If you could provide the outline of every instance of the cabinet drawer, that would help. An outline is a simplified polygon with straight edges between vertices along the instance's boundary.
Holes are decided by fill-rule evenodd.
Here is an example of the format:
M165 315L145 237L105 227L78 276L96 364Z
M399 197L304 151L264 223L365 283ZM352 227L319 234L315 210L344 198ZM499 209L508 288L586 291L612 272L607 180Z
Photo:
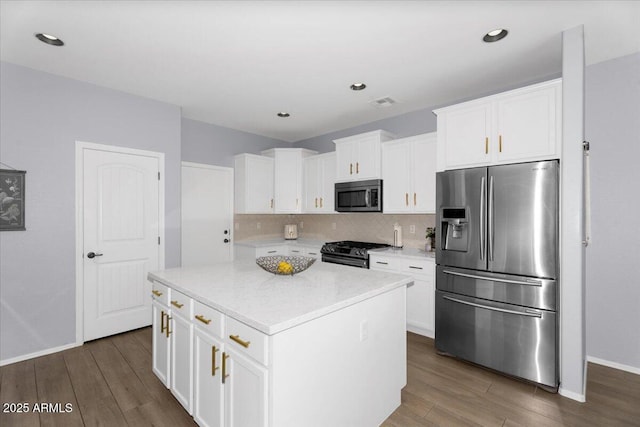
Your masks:
M192 315L193 311L193 302L191 298L175 290L172 290L170 299L170 303L169 307L172 309L172 314L176 314L184 318L184 319L191 320Z
M225 332L225 343L237 351L245 354L266 366L268 363L267 357L268 345L268 338L265 334L230 317L226 317Z
M400 258L394 257L388 257L370 254L370 267L371 269L391 271L399 271L402 267L402 263Z
M167 306L169 305L170 289L166 286L162 284L152 280L152 298L157 301Z
M218 311L197 301L194 301L194 315L192 318L192 322L198 327L217 337L222 337L224 329L224 315Z
M399 271L405 274L409 274L419 276L426 276L433 277L434 273L434 263L430 260L408 259L399 260L400 267Z

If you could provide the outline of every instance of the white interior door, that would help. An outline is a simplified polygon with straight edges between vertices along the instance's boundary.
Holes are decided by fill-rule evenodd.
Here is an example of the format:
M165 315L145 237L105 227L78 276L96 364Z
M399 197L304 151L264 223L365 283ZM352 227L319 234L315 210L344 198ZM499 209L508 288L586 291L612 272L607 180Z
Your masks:
M82 268L84 304L84 341L98 338L149 325L151 321L151 300L146 276L148 271L160 269L161 204L160 169L163 157L84 148L82 152L82 191L83 249Z
M231 240L231 227L233 220L233 169L230 168L183 162L182 167L182 222L181 227L182 237L181 250L183 267L208 265L219 262L229 261L233 259L233 248Z

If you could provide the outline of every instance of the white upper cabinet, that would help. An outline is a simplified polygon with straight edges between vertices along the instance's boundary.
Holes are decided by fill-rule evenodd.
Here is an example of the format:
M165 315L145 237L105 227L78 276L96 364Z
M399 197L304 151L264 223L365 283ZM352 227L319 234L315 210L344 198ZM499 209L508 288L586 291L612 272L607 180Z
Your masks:
M253 154L244 153L234 156L234 197L235 213L245 214L270 213L274 213L274 159L270 157L261 156Z
M303 213L334 213L334 187L336 175L336 156L335 152L331 152L308 157L303 160L304 182L304 194Z
M382 144L383 209L383 213L435 213L435 199L436 149L437 137L435 132L386 142Z
M303 201L303 158L318 153L315 151L296 148L276 148L263 151L262 154L269 157L273 157L274 161L274 173L273 177L274 187L274 213L301 213Z
M382 130L379 130L334 140L336 147L336 181L339 182L364 180L381 178L381 143L389 140L394 139L394 135Z
M437 171L461 168L559 158L561 147L562 82L560 78L542 83L436 110L438 131Z

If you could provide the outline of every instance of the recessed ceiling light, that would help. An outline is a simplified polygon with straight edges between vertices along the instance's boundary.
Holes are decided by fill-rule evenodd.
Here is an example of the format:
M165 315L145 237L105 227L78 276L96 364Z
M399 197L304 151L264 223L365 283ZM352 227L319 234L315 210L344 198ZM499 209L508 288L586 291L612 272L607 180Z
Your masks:
M286 112L278 112L277 115L278 117L285 118L290 117L290 114Z
M366 88L366 84L362 83L355 83L350 86L350 88L351 90L358 91L362 90Z
M502 39L507 36L508 32L506 29L503 29L499 28L501 29L496 29L489 32L483 37L483 41L489 43L498 41Z
M44 43L55 46L63 46L64 42L60 39L52 35L44 33L36 33L35 36L37 38Z

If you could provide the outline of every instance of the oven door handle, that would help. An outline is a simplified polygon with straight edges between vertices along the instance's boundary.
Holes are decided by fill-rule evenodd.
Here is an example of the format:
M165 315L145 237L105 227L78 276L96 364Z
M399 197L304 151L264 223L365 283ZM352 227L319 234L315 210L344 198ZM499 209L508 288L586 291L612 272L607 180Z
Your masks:
M365 205L366 207L370 207L369 203L370 189L366 189L368 190L365 190Z
M483 309L504 313L530 317L542 318L542 313L538 312L522 312L518 311L499 308L470 302L447 296L443 296L443 298L450 301Z
M532 286L541 287L542 283L538 281L522 281L509 279L505 279L496 277L488 277L484 276L465 273L458 272L449 270L443 270L443 273L458 276L475 279L486 280L490 281L520 285Z

